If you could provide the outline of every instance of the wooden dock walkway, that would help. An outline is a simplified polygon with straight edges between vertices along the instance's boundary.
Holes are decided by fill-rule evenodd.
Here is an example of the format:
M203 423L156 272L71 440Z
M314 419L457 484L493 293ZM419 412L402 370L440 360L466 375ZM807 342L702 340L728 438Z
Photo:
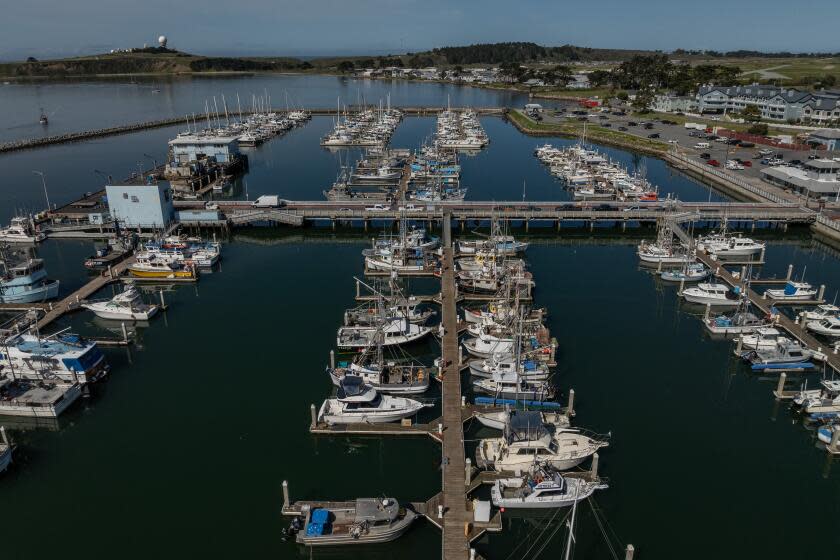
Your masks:
M840 373L840 355L833 353L829 343L821 342L805 330L803 326L782 314L776 314L776 326L783 328L805 345L814 350L821 349L826 354L826 363L836 371ZM725 268L726 263L717 261L703 251L697 249L696 254L697 259L711 269L716 277L720 278L733 287L743 288L743 280L735 277L730 271ZM780 304L794 304L799 305L803 302L778 302L772 299L767 299L750 288L747 292L750 302L768 317L771 312L771 308Z
M442 403L444 428L442 449L443 479L442 503L444 514L442 522L443 536L442 548L444 560L464 559L469 558L469 541L467 527L472 523L473 517L467 506L465 491L466 465L461 397L461 379L457 327L456 291L453 248L448 246L443 249L441 288L443 337L441 342L442 350Z

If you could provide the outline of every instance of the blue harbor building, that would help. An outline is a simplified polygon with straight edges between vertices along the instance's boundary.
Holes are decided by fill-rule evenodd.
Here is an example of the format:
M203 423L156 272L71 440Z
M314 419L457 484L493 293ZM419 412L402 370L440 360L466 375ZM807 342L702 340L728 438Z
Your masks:
M122 227L127 228L156 229L163 229L170 225L174 218L174 212L171 187L167 181L157 181L149 177L145 179L140 178L115 185L106 185L107 202L111 217Z

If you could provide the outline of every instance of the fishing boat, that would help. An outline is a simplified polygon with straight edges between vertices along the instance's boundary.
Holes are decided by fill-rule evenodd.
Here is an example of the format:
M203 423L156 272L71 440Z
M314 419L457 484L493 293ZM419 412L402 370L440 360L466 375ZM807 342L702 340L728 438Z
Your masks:
M359 423L383 423L394 422L414 415L427 406L431 406L412 399L379 394L373 387L366 385L360 376L346 375L341 379L336 398L326 399L319 409L317 420L329 425Z
M124 291L116 295L109 300L85 303L82 306L104 319L139 321L144 321L148 320L158 312L158 306L154 304L149 305L143 302L140 294L133 284L129 284Z
M549 368L546 364L537 362L533 360L517 360L513 355L502 355L496 354L487 359L481 360L473 360L469 362L469 368L470 374L476 377L488 379L497 374L518 373L524 380L531 381L542 381L547 380L550 376Z
M41 380L14 379L3 375L0 379L0 416L7 416L45 418L56 418L83 394L80 385L76 383L66 383Z
M783 289L767 289L764 294L769 298L781 301L808 301L813 300L817 293L816 289L808 283L804 282L788 281Z
M840 317L840 308L832 304L820 304L813 309L805 311L800 314L805 321L818 321L824 319L835 317Z
M393 498L361 498L352 502L338 503L330 502L328 506L309 509L305 512L301 530L297 533L296 543L307 546L330 546L381 543L393 541L405 533L418 516L413 510L403 507Z
M174 258L164 257L151 253L137 255L137 261L128 266L128 271L130 275L137 278L154 279L185 279L194 280L198 278L198 272L195 266L190 262L181 261Z
M12 218L9 226L5 228L0 228L0 242L9 243L22 243L31 244L39 242L45 239L46 235L37 229L30 218L22 216L17 216Z
M485 359L489 358L495 354L512 354L514 351L514 337L509 337L499 338L483 332L477 337L466 340L463 344L468 353L475 357Z
M579 465L601 448L608 445L607 441L594 439L575 430L559 430L552 433L542 424L538 413L526 412L511 419L501 438L491 438L481 440L476 450L476 463L480 468L491 469L501 472L526 472L533 464L536 457L555 468L561 470L567 470Z
M814 390L803 389L793 399L794 405L801 408L803 412L810 414L840 413L840 379L825 379L821 381L821 388Z
M487 239L477 240L458 240L456 246L457 253L461 255L473 255L483 252L493 252L499 255L511 256L520 253L524 252L529 248L529 243L515 240L514 236L496 234Z
M765 249L766 245L758 242L746 237L725 235L725 237L701 238L697 244L698 249L703 250L712 255L718 258L737 257L749 257L760 254Z
M753 332L758 328L768 325L768 322L747 310L742 310L729 315L719 315L705 320L706 328L713 334L724 334L722 335L748 333Z
M750 334L744 334L739 338L742 348L750 350L773 350L780 340L786 341L791 340L784 336L778 329L771 327L761 327L756 329Z
M771 348L754 350L742 353L742 358L751 364L753 370L784 369L812 369L814 365L809 360L817 356L816 352L803 346L797 341L784 338L777 341L776 345Z
M713 283L701 283L694 287L684 289L679 294L688 302L706 305L707 304L714 306L738 306L741 302L741 298L738 293L724 285Z
M642 242L637 249L637 254L642 262L658 264L673 265L681 265L686 263L693 262L694 258L688 255L687 251L682 246L662 245L652 243Z
M0 263L0 303L35 303L57 298L59 290L59 281L49 279L42 259L29 259L23 263L12 266L7 266L7 262L4 258Z
M522 378L516 370L511 372L494 372L491 377L478 379L473 382L473 387L476 392L490 395L498 398L518 400L533 400L537 401L550 400L554 395L554 389L546 380L529 380Z
M491 500L494 506L501 508L524 509L540 509L568 507L581 500L588 498L596 491L608 488L600 479L588 480L580 476L563 475L557 470L548 465L536 465L529 470L528 474L520 477L497 479L491 488Z
M0 364L13 371L18 378L38 380L58 380L71 383L85 383L97 380L108 372L109 368L104 355L95 342L87 340L77 335L65 332L61 332L47 337L42 337L36 334L21 333L5 339L0 346Z
M824 336L833 337L840 337L840 318L833 316L835 317L830 317L817 321L811 321L806 324L806 328L811 331Z
M420 340L431 332L431 328L415 324L404 317L393 317L380 320L377 324L367 325L345 326L339 328L337 335L337 346L341 349L365 348L376 343L377 339L381 334L382 346L391 346L405 344Z
M489 428L503 431L505 427L510 421L512 417L526 412L505 405L501 410L483 410L479 408L474 410L473 415L482 425ZM540 421L551 431L559 429L564 429L570 427L570 421L568 415L555 411L536 411L540 416ZM527 401L515 401L524 405Z
M337 368L327 368L327 372L335 386L340 386L342 380L349 375L360 377L366 385L373 387L378 392L384 394L422 394L428 390L431 378L431 368L413 364L401 364L383 361L382 363L372 363L367 365L341 363Z
M367 303L352 309L345 310L344 321L345 326L360 325L372 325L381 321L383 316L395 318L407 318L410 322L420 325L424 324L437 313L434 310L422 307L422 302L413 297L392 299L382 305Z
M660 277L663 281L676 282L697 282L707 279L711 274L711 270L707 269L703 263L695 263L693 264L688 264L680 270L669 270L660 272Z

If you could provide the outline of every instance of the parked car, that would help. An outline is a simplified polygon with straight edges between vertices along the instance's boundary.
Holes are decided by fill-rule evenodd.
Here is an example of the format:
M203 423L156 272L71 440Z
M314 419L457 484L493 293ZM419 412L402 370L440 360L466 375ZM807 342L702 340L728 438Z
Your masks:
M652 133L648 135L648 138L654 139L655 138L660 138L660 134L656 133Z
M390 209L387 205L381 204L375 204L375 205L367 207L366 208L367 211L387 211Z
M752 167L752 161L748 160L739 160L741 164L745 166L746 167Z
M797 159L794 159L789 161L789 164L795 166L802 165L803 162L801 160Z
M607 115L599 115L598 119L605 120L609 118Z
M717 160L713 159L708 159L706 163L711 166L718 167L720 166L720 164Z
M612 125L609 123L602 123L602 125L600 126L610 128Z
M617 130L622 131L627 131L628 129L628 128L624 126L621 126L617 128L619 129Z
M746 148L752 148L756 145L754 143L745 141L741 141L740 146Z
M594 210L601 211L606 211L613 210L613 207L609 204L603 204L603 203L594 207Z
M643 126L643 128L649 130L654 128L653 124L651 123L645 123Z
M638 123L637 123L633 121L630 121L626 124L629 126L637 126Z
M703 152L705 153L701 153L699 157L702 159L707 160L709 160L711 157L710 153Z

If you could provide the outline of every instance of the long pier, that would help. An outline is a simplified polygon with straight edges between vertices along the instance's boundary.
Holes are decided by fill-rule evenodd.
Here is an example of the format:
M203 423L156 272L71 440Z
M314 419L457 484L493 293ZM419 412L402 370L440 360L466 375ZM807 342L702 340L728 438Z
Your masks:
M58 144L81 141L97 138L124 134L188 123L194 120L193 115L181 116L129 124L120 126L73 132L57 135L11 141L0 144L0 153L30 149ZM417 116L435 115L445 110L445 107L430 106L426 107L404 107L399 109L406 115ZM481 115L489 115L502 116L508 109L495 107L472 109ZM311 115L326 116L339 114L338 108L317 108L307 110ZM286 109L268 109L266 112L285 113ZM252 111L243 111L242 115L256 113ZM360 108L348 108L347 111L356 111Z

